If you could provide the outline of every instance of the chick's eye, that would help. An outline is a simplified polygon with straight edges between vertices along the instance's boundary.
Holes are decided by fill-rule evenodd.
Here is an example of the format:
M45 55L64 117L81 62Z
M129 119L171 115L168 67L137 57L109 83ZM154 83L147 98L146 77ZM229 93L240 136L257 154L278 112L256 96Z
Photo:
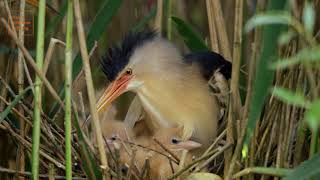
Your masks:
M109 138L113 141L115 141L117 139L117 135L116 134L112 134L111 138Z
M181 141L176 138L172 138L171 140L172 144L177 144Z
M126 71L127 76L128 75L131 75L132 73L132 69L130 68L129 67Z

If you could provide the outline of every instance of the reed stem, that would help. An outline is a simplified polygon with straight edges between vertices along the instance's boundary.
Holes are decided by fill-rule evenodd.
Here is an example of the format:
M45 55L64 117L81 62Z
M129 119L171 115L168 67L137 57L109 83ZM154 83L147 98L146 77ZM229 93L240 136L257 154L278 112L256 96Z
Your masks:
M210 42L212 51L219 53L218 41L217 36L217 28L214 19L213 4L211 1L212 0L206 0L206 5L207 11L208 21L210 36Z
M66 42L65 59L65 113L65 145L66 151L65 149L66 167L66 178L67 180L71 180L72 178L72 164L71 147L72 149L71 140L72 127L71 120L71 98L72 76L72 49L73 17L73 2L72 0L68 0L67 22Z
M33 124L32 150L32 179L34 180L38 180L39 178L39 156L40 136L40 127L41 115L40 117L41 109L41 85L42 83L40 78L37 74L35 81L34 105ZM44 52L44 43L45 21L45 16L46 0L39 0L38 15L37 41L36 48L36 59L37 67L38 69L42 69L43 64Z
M154 28L161 34L162 32L162 25L163 9L163 0L157 0L157 12L155 22Z
M171 20L172 12L173 2L172 0L168 0L167 15L167 38L170 42L172 39L172 18Z
M309 158L312 158L314 154L315 155L317 153L318 149L318 138L319 130L317 129L315 130L313 130L311 135L310 152Z

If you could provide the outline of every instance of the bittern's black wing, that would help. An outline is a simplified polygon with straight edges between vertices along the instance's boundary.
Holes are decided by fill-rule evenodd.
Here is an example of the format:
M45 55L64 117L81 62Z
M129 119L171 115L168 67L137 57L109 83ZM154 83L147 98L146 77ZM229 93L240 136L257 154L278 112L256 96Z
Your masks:
M210 78L216 70L220 69L220 72L224 75L226 79L230 79L231 78L232 64L219 54L211 51L201 51L199 52L195 52L187 54L184 57L185 62L188 63L197 63L200 67L201 73L208 81Z

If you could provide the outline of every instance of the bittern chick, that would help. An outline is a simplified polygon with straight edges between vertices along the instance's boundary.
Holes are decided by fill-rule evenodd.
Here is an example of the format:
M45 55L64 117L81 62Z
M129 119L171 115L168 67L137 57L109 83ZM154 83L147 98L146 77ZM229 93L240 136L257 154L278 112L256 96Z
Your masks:
M131 33L125 37L121 45L110 48L107 54L102 60L102 69L111 83L98 102L97 106L98 111L102 111L105 107L120 95L128 91L132 91L136 93L140 100L144 109L150 118L149 127L155 130L160 127L183 127L182 140L187 140L191 138L207 147L216 136L217 130L217 123L219 119L219 106L216 99L211 93L208 87L207 81L211 74L219 67L225 76L230 76L231 64L218 54L211 52L204 52L196 53L183 57L177 48L169 41L159 36L154 32L139 32L137 33Z
M145 149L140 147L136 148L136 154L135 159L137 167L141 170L144 166L147 158L148 158L149 164L150 170L149 168L149 173L150 179L165 179L169 176L173 174L173 172L177 172L178 168L178 164L172 161L170 162L168 158L169 154L166 150L162 149L157 142L158 142L165 147L171 151L175 156L180 158L183 150L192 151L202 146L200 144L190 140L184 141L180 140L179 136L181 129L179 128L163 128L159 130L151 137L144 136L136 139L136 144L138 144L148 148L149 149ZM122 151L121 158L122 163L128 167L132 158L124 151ZM188 154L185 161L185 165L191 163L192 159L192 154ZM157 152L150 150L151 149L157 150ZM157 141L156 143L155 138ZM166 154L167 156L163 155Z

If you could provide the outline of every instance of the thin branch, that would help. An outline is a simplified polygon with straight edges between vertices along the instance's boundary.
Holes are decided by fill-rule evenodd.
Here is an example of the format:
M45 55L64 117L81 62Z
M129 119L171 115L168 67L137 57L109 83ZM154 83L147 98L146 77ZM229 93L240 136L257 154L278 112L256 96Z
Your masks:
M123 140L123 142L127 143L131 145L136 146L141 148L146 149L150 151L152 151L166 157L170 159L177 164L179 164L179 163L174 157L173 159L171 155L166 155L168 154L162 153L162 152L155 149L153 149L148 147L142 146L144 145L137 144L133 142ZM119 139L118 137L117 139Z
M224 146L223 146L220 151L216 153L217 152L213 151L209 153L205 156L199 158L193 161L193 162L186 166L182 169L166 179L168 180L172 180L189 170L189 169L193 167L193 165L194 165L212 156L216 157L223 153L226 150L232 146L232 144L228 144Z
M233 175L232 179L240 178L242 176L251 174L255 173L256 174L260 174L274 176L281 177L285 176L291 172L293 171L289 169L279 168L275 168L257 167L250 167L252 168L247 168L239 172L234 175Z
M28 150L31 150L32 144L30 142L23 138L11 128L9 124L5 121L2 122L2 123L6 129L7 130L9 131L11 135L21 142L26 148L27 146ZM62 169L65 170L65 166L61 163L57 161L53 158L47 154L45 153L41 150L39 150L39 154L45 158L49 161L56 165L57 167Z
M1 167L0 168L0 172L3 173L12 174L16 174L23 177L31 177L31 172L27 172L19 171L14 170ZM51 176L48 174L39 174L39 177L42 178L48 178ZM73 180L85 180L88 178L76 177L72 177ZM66 179L66 177L64 176L54 176L55 179Z
M178 157L171 151L161 143L158 139L154 138L153 139L161 148L167 152L180 164L180 161Z

